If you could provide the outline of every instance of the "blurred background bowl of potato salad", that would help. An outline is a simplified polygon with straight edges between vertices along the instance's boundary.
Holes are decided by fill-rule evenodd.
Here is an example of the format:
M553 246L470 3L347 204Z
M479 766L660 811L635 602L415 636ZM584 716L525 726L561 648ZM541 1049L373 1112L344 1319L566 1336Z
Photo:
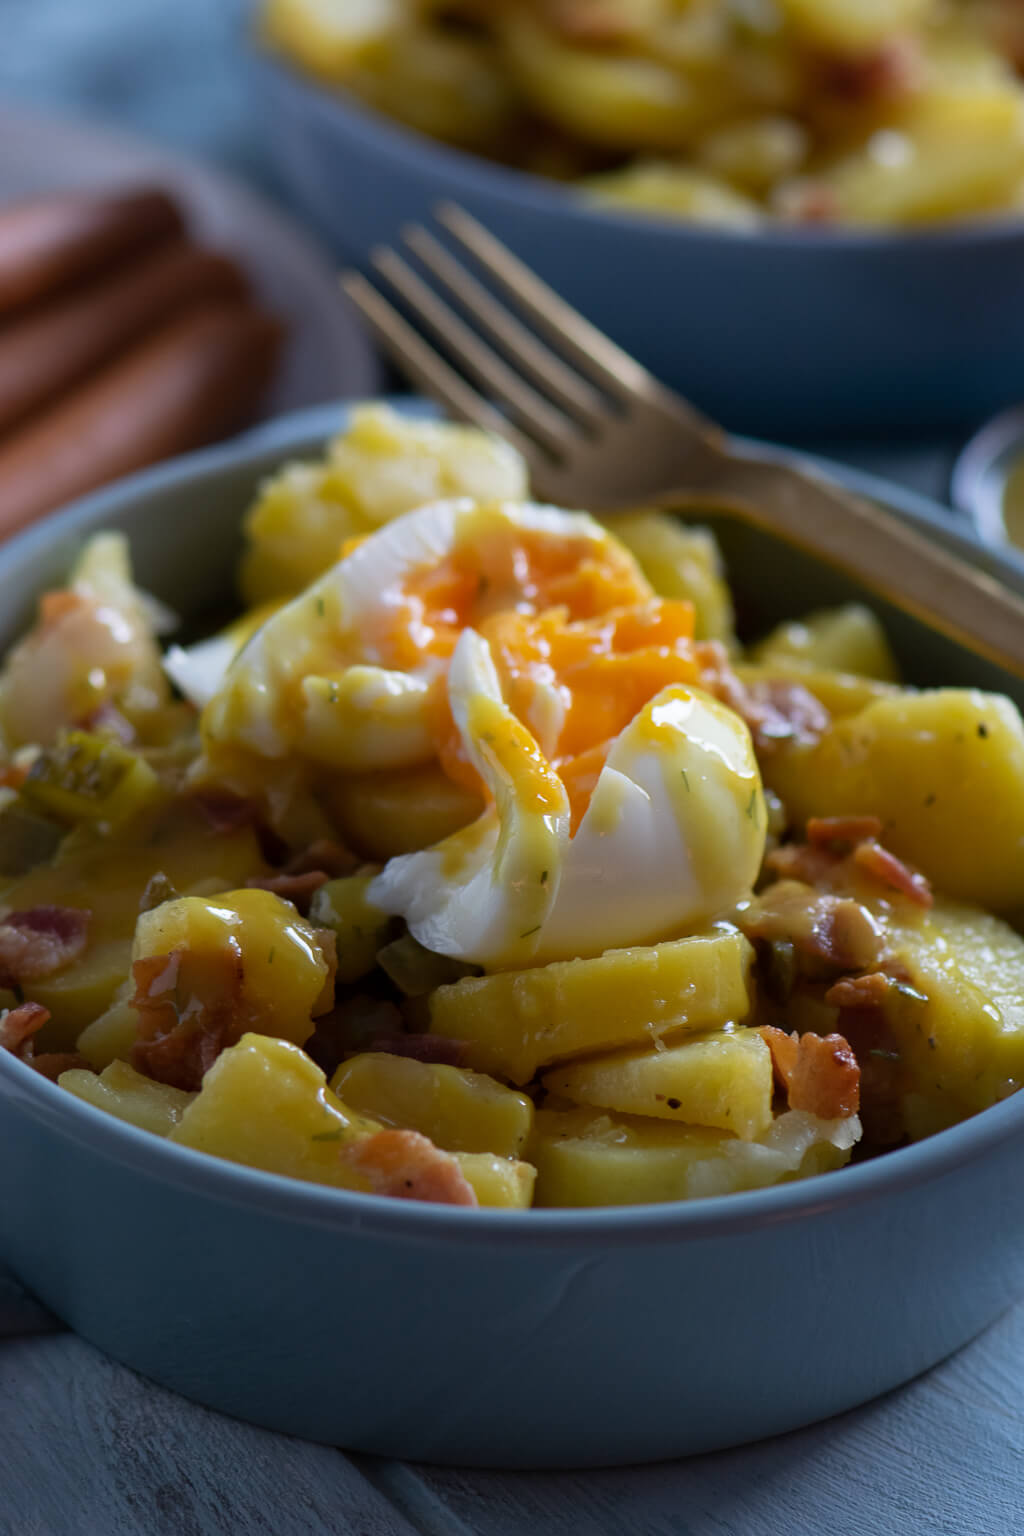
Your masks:
M447 197L466 205L603 329L729 426L788 436L949 428L971 423L1017 397L1024 356L1024 311L1017 302L1024 181L1024 10L1011 0L442 0L265 0L255 20L255 85L277 167L300 206L346 259L365 263L373 247Z

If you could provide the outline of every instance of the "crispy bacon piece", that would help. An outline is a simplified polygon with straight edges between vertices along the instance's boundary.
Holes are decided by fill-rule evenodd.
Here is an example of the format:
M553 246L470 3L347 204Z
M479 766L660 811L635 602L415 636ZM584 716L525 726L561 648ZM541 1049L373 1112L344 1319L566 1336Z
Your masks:
M0 1048L24 1059L31 1054L32 1038L50 1017L49 1010L36 1002L25 1002L12 1009L0 1014Z
M49 1010L36 1002L25 1002L13 1009L0 1013L0 1049L5 1049L48 1078L55 1080L64 1071L74 1068L93 1070L90 1062L76 1052L45 1052L37 1056L34 1051L34 1036L50 1018Z
M882 834L883 824L880 818L871 815L849 816L810 818L807 823L807 842L813 846L844 852L866 839L876 839Z
M454 1157L440 1150L426 1137L415 1131L389 1129L375 1133L343 1150L341 1155L368 1180L374 1193L390 1197L464 1206L477 1206L477 1197Z
M930 884L926 877L906 864L873 839L868 839L858 844L852 855L854 864L877 881L905 896L917 905L927 909L933 905L934 898Z
M373 1052L380 1052L402 1056L426 1063L460 1067L466 1063L467 1042L433 1034L397 1032L375 1036L364 1049Z
M304 873L282 873L260 877L250 877L246 883L248 887L268 891L293 904L302 915L308 915L310 904L314 895L330 878L324 870L311 870Z
M812 818L807 825L808 842L785 844L766 855L765 867L785 879L797 880L820 889L841 889L852 881L858 873L875 881L924 908L930 908L934 901L928 879L884 848L876 839L883 828L877 817L849 816L832 818Z
M898 100L916 88L921 78L922 60L920 49L915 38L904 36L889 39L868 52L828 55L821 58L818 65L820 85L827 96L853 105L868 104Z
M761 1032L771 1052L776 1079L786 1092L790 1108L806 1111L826 1120L846 1118L858 1112L860 1099L860 1067L850 1045L843 1036L834 1033L823 1037L815 1034L791 1035L771 1026L763 1026Z
M696 652L701 669L701 685L740 715L749 727L756 749L761 756L768 755L786 741L809 744L816 742L828 727L831 717L819 700L798 682L787 679L760 679L749 684L737 677L721 642L710 641L697 644Z
M0 986L12 987L50 975L62 969L82 953L87 943L91 913L78 908L51 906L39 906L9 913L0 923Z
M798 949L842 970L862 970L877 964L880 957L882 939L881 930L870 912L854 899L816 891L797 881L783 880L767 888L736 921L750 940L790 942Z
M233 943L211 951L194 951L182 947L164 955L143 957L131 967L137 990L131 1001L139 1015L138 1037L132 1049L132 1064L146 1076L192 1092L200 1087L204 1076L223 1048L236 1042L245 1026L239 1010L244 967L239 947Z
M893 978L884 972L877 971L866 974L843 977L826 992L824 1000L827 1005L843 1009L874 1009L883 1007L889 997L893 984Z
M258 809L253 802L226 791L211 788L197 791L189 797L204 815L214 833L226 833L254 823L258 818Z

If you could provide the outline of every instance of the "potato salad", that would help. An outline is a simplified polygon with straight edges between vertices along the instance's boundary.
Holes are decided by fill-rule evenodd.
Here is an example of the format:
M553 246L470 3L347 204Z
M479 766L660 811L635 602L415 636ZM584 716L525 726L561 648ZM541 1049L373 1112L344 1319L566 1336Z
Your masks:
M358 0L263 0L262 29L268 44L309 74L416 130L498 161L577 185L588 200L667 218L748 229L770 219L794 224L913 225L1019 211L1024 180L1024 14L1018 0Z
M905 687L878 618L858 604L810 614L743 645L711 532L649 509L604 518L531 502L525 467L512 448L472 428L404 418L367 404L317 462L288 464L263 486L248 513L234 619L197 639L135 585L124 537L96 534L3 663L0 688L0 1045L89 1105L178 1144L270 1172L361 1193L468 1206L594 1206L686 1200L806 1178L933 1134L1013 1093L1024 1080L1024 944L1013 922L1024 906L1024 723L1008 698L965 689Z

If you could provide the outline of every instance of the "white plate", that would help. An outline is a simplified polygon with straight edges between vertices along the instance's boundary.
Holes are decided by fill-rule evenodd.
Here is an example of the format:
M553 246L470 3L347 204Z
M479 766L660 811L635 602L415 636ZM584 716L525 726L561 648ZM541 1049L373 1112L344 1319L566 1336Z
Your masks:
M287 324L289 339L285 359L263 415L268 416L335 399L366 397L378 392L382 376L373 349L339 287L335 270L313 239L246 186L209 167L171 153L141 139L7 105L0 105L0 204L41 193L75 188L157 183L167 188L183 207L196 240L230 253L247 272L260 299Z

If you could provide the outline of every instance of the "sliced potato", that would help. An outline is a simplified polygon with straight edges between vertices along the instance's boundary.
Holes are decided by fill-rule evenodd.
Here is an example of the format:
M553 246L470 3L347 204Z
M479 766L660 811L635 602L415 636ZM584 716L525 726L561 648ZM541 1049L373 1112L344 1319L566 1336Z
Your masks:
M535 1134L528 1154L537 1167L535 1205L564 1207L641 1204L725 1194L762 1187L843 1166L861 1131L857 1119L827 1123L801 1111L789 1111L774 1121L760 1141L742 1141L722 1131L701 1127L668 1125L661 1121L595 1113L587 1110L553 1111L538 1111Z
M351 1108L386 1125L417 1130L443 1149L471 1153L488 1153L511 1159L520 1155L531 1133L534 1110L530 1098L503 1086L486 1075L446 1065L430 1063L379 1052L369 1052L350 1058L336 1072L329 1086Z
M546 1073L542 1080L546 1090L579 1104L595 1106L629 1114L675 1120L678 1124L713 1127L729 1131L744 1140L754 1140L768 1128L772 1119L773 1073L769 1049L758 1030L739 1029L730 1032L720 1031L669 1046L611 1053L605 1056L569 1062Z
M437 990L430 999L432 1031L466 1041L470 1066L521 1083L529 1082L539 1067L577 1055L625 1045L648 1044L672 1031L698 1033L741 1019L749 1009L747 982L752 952L746 940L734 929L724 925L708 933L656 945L611 951L595 959L551 963L545 966L465 979Z
M530 1163L489 1153L455 1152L455 1157L464 1176L473 1189L480 1207L517 1209L528 1208L532 1202L536 1171Z
M906 993L896 993L887 1015L905 1075L904 1114L910 1136L917 1138L987 1107L1024 1085L1024 940L1002 920L976 908L941 901L918 922L905 922L893 930L890 949L906 970L912 988L924 998L923 1002Z
M336 979L344 985L362 978L375 967L377 951L387 942L394 920L371 904L365 896L372 876L352 875L327 882L315 895L310 907L310 920L313 924L331 929L336 935Z
M482 797L453 782L438 766L431 766L335 777L321 798L347 844L367 859L382 860L435 845L475 820L483 809Z
M341 1148L380 1128L349 1111L328 1088L325 1075L300 1049L289 1042L248 1033L235 1045L223 1051L204 1078L202 1087L170 1134L173 1141L197 1150L285 1176L352 1189L369 1190L368 1182L339 1155Z
M157 1135L168 1136L196 1095L147 1078L136 1071L126 1062L118 1060L108 1065L99 1075L84 1069L74 1069L64 1072L58 1080L60 1086L78 1097L119 1118Z
M775 662L800 662L819 672L840 672L887 682L898 682L899 671L885 632L876 615L861 603L848 605L811 614L802 620L783 623L752 649L749 660L767 669Z
M688 526L679 519L666 513L638 511L607 516L600 520L632 553L657 594L664 597L692 601L695 611L695 635L698 640L719 640L732 648L735 644L734 616L731 598L716 540L709 529Z
M944 894L995 910L1024 906L1024 724L1016 707L1006 697L970 690L940 689L879 699L858 713L836 720L817 745L785 745L761 765L766 783L780 795L795 824L814 816L874 814L883 820L885 846L921 869Z

